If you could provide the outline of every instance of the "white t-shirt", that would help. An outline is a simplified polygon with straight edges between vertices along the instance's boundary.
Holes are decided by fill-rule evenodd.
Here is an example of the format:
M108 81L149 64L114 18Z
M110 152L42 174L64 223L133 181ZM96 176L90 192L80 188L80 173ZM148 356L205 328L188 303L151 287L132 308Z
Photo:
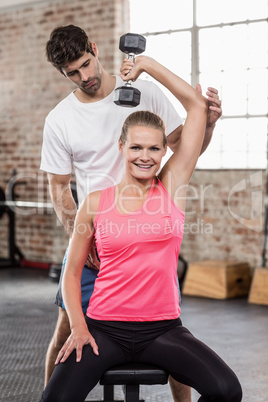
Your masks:
M141 91L141 104L134 108L117 106L113 101L113 92L100 101L89 103L81 103L73 93L66 97L50 112L45 121L40 169L50 173L62 175L71 174L74 165L79 205L88 193L106 188L119 183L123 177L124 171L123 158L118 148L118 141L123 123L128 115L137 110L149 110L160 116L165 123L167 136L173 132L183 121L170 102L159 88L154 83L143 80L137 80L134 85ZM120 77L116 77L116 88L125 84Z

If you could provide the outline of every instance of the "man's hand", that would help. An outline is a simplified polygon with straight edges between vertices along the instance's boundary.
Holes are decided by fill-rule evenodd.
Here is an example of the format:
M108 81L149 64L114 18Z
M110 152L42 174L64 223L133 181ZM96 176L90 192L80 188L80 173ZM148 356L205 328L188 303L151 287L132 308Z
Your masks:
M208 87L206 94L207 96L208 102L208 106L207 121L206 128L203 145L202 144L201 154L205 151L209 144L211 140L214 128L217 121L221 116L222 114L221 102L218 95L218 90L212 87ZM196 90L200 93L202 94L201 84L197 84L196 86Z
M210 127L214 127L218 119L221 117L222 113L221 102L218 95L218 90L212 87L208 87L206 94L209 102L209 108L207 118L207 128ZM197 84L196 86L196 90L200 93L202 94L201 84Z
M76 362L81 361L82 353L83 346L89 344L92 348L95 355L99 355L98 351L98 347L94 339L88 330L86 325L80 325L72 329L71 334L66 341L58 354L55 364L62 363L67 360L71 353L76 349Z

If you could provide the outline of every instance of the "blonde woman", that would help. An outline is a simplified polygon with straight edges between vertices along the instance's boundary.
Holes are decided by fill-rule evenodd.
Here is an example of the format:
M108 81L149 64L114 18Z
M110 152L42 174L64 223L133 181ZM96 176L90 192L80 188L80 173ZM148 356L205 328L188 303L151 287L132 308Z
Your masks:
M125 163L124 179L116 186L89 194L85 199L77 215L74 232L68 255L63 284L64 299L71 326L71 334L57 357L55 370L43 394L42 401L84 401L91 389L96 385L104 371L114 365L129 362L144 362L165 368L176 381L194 388L200 393L199 401L240 402L242 397L241 386L235 374L213 351L193 336L181 323L176 271L179 252L183 234L185 203L187 187L202 147L206 125L208 104L203 96L180 78L151 58L140 56L130 72L128 79L136 79L144 70L171 91L185 108L187 115L178 147L159 173L161 162L167 148L164 124L158 116L150 112L141 111L131 114L125 121L119 141L119 150L123 155ZM81 289L80 282L83 267L94 238L101 261L100 269L85 319L81 306ZM212 103L209 108L217 114L219 105Z

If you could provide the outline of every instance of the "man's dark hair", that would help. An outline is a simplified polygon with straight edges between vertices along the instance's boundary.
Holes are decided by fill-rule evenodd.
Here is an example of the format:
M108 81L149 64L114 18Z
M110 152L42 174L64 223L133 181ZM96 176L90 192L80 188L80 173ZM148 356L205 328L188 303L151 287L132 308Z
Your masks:
M85 52L90 53L95 56L93 51L91 42L89 40L87 35L84 30L79 27L73 25L64 26L55 28L51 33L50 38L46 45L46 53L48 61L52 63L55 68L62 72L62 69L70 63L82 57Z

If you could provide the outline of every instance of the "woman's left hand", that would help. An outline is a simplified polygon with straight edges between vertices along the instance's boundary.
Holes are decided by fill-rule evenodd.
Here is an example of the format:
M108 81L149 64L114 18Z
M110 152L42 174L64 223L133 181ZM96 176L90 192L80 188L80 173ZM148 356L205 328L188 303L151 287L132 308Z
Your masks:
M62 363L69 357L72 352L76 349L76 360L78 363L81 359L83 346L89 344L92 348L95 355L99 355L98 351L98 347L93 337L88 330L86 325L84 326L80 326L73 328L70 335L61 349L56 359L55 364Z

